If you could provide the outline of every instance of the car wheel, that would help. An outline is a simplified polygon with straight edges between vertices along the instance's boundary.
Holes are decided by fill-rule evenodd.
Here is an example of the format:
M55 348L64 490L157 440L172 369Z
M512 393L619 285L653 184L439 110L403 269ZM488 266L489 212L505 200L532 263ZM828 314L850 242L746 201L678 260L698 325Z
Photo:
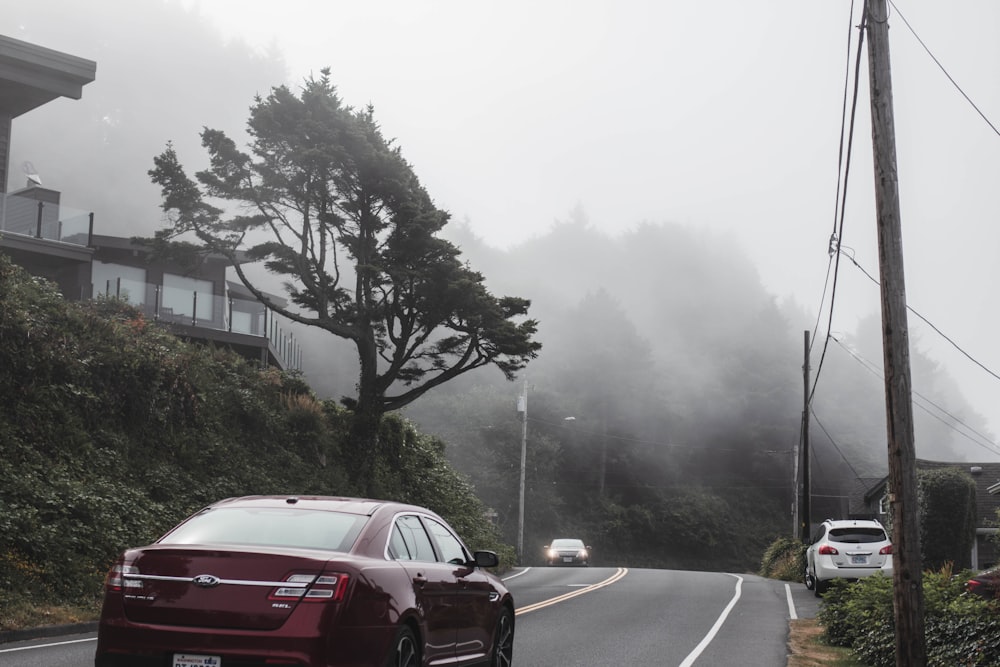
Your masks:
M514 633L514 627L513 616L509 608L503 607L501 611L496 625L493 650L492 652L491 667L510 667L512 664L512 660Z
M813 588L815 597L822 597L823 593L825 593L829 586L829 582L817 579L814 582L814 588Z
M815 580L813 576L806 570L804 577L804 583L808 591L809 590L814 590L815 584Z
M420 652L414 635L411 629L406 626L402 626L398 631L393 642L389 657L386 663L386 667L419 667L420 663Z

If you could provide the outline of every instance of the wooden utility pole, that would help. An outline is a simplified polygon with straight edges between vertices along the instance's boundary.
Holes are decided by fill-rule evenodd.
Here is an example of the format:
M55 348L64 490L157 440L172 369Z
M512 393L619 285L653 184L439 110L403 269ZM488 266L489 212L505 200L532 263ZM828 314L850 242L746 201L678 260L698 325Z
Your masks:
M809 359L809 333L807 329L804 333L804 348L803 381L804 385L801 442L801 493L799 505L800 511L799 518L798 535L803 542L809 542L811 535L811 494L809 444L809 374L810 370Z
M888 36L887 0L866 0L864 23L868 38L869 70L880 273L889 479L889 502L891 507L894 575L893 597L895 620L896 667L925 667L927 663L923 613L922 569L917 508L917 492L908 335L898 188Z

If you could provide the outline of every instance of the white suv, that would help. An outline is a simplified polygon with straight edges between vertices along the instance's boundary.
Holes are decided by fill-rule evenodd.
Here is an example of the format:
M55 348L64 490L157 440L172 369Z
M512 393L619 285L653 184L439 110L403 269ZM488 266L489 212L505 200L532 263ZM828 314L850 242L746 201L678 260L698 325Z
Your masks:
M893 573L892 546L889 536L880 522L873 520L833 520L827 519L818 528L806 552L805 585L819 597L826 589L830 580L839 578L854 580L878 573L891 577Z

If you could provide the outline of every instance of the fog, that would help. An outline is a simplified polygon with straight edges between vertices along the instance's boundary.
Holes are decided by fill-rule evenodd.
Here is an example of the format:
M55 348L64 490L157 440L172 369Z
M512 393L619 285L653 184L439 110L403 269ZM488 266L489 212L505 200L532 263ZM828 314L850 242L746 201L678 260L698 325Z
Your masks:
M565 428L571 415L580 435L600 426L672 456L704 456L703 474L745 464L732 452L748 446L788 467L798 438L803 402L803 332L810 331L815 417L811 434L818 470L851 478L885 474L885 427L877 287L852 264L842 264L831 340L826 340L830 286L825 284L837 171L837 146L849 20L847 7L821 10L786 1L764 8L735 2L711 3L710 17L688 3L623 3L573 3L544 8L515 3L486 16L457 3L364 3L371 11L336 3L322 21L293 1L273 24L283 35L240 28L261 6L244 2L231 22L220 21L217 3L143 2L58 2L41 0L4 9L0 33L96 61L97 75L78 101L61 99L13 121L10 191L23 186L20 165L27 160L68 207L95 211L96 234L151 235L162 223L158 192L146 173L169 141L190 174L206 163L197 135L205 125L239 137L255 95L329 65L348 105L372 104L386 136L393 136L438 205L454 214L446 233L496 294L530 298L544 349L525 371L532 417ZM997 140L953 101L933 120L900 113L901 182L910 303L986 365L1000 368L993 345L995 264ZM987 462L999 458L993 381L931 328L911 316L918 457ZM497 369L483 369L445 386L407 411L411 417L441 435L516 423L514 400L522 385L506 383ZM306 377L320 396L351 396L357 376L351 347L320 332L300 330ZM843 243L864 269L877 276L869 149L859 147L851 178L851 234ZM920 104L916 85L932 73L902 67L898 106ZM459 417L454 406L483 395L507 407L499 412L471 407ZM947 30L935 33L960 65L971 57ZM901 9L931 29L930 2L916 2ZM440 30L445 19L466 21L446 50ZM903 65L916 63L915 48L895 29ZM560 26L573 37L569 53L548 42ZM1000 100L995 83L967 75L990 100ZM858 140L866 138L866 96L859 105ZM985 5L971 2L958 12L968 19ZM687 30L702 36L704 49L693 49ZM506 54L474 51L479 40ZM513 23L522 31L503 37L497 33ZM948 113L962 113L963 122L947 126ZM934 78L937 96L954 94ZM502 87L520 75L520 89ZM312 32L325 21L325 38Z

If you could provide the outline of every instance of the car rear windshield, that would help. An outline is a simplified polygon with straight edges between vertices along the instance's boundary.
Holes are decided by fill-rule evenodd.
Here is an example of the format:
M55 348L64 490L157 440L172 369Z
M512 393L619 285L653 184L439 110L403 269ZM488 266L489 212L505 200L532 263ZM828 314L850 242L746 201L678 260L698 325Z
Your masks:
M351 548L368 517L337 512L279 508L243 507L225 507L206 510L193 517L162 538L160 544L234 544L316 549L346 552Z
M849 528L835 528L830 530L829 535L829 540L844 543L871 543L887 541L887 536L883 529L875 527L868 528L864 527L851 527Z

